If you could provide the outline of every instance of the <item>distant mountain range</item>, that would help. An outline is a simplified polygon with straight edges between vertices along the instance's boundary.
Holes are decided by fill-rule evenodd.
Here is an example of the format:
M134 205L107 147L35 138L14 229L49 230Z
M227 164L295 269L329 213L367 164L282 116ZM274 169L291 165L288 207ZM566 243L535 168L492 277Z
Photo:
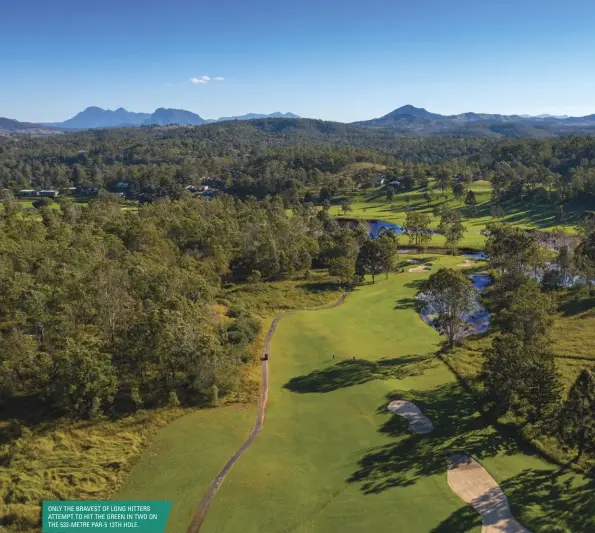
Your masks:
M119 108L114 111L95 107L89 107L64 122L44 124L47 126L65 129L87 129L121 127L148 125L169 125L173 124L184 125L201 125L214 122L234 120L247 120L263 118L301 118L293 113L284 113L276 112L268 115L252 113L240 116L224 117L217 119L203 119L200 115L185 110L160 108L151 113L142 113L130 112L123 108Z
M279 112L275 112L270 114L259 114L251 113L244 115L228 117L222 117L218 119L214 120L207 120L207 122L217 122L237 120L250 120L266 118L290 118L297 119L301 117L297 115L290 112L284 113Z
M430 112L422 108L417 108L411 105L405 105L379 118L352 123L359 126L389 128L405 134L416 135L472 135L489 137L494 136L511 136L544 137L562 135L572 133L583 133L581 129L595 127L595 115L576 117L544 115L534 116L522 115L506 115L468 112L456 115L443 115Z
M456 115L443 115L409 105L405 105L379 118L351 123L355 127L380 129L400 135L418 136L457 135L494 138L505 137L518 137L539 138L572 135L595 135L595 114L581 117L557 116L545 114L536 116L524 115L507 115L469 112ZM24 123L5 118L0 118L0 134L5 135L27 134L40 135L58 134L70 131L99 128L132 127L155 125L165 126L174 124L195 126L224 121L266 119L273 118L299 122L305 120L292 113L250 114L212 119L205 119L195 113L185 110L160 108L151 113L136 113L120 108L113 111L95 107L89 107L65 122L45 124Z

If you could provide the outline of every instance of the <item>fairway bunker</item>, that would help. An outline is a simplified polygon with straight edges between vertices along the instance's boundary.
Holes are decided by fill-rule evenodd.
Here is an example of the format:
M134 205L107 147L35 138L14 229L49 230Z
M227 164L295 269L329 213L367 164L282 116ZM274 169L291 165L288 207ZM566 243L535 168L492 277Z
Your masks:
M475 265L476 263L476 261L469 259L468 259L463 262L464 263L460 263L456 266L463 267L470 267Z
M426 265L422 265L412 268L411 267L408 271L413 273L426 272L430 270Z
M464 454L457 454L450 457L448 463L447 478L450 488L460 497L478 511L482 519L482 533L532 533L522 525L513 516L507 499L501 488L488 472L474 459Z
M409 430L414 433L424 434L429 433L433 430L433 425L430 419L423 414L418 406L411 402L403 400L396 400L389 403L387 409L391 412L405 418L409 421Z

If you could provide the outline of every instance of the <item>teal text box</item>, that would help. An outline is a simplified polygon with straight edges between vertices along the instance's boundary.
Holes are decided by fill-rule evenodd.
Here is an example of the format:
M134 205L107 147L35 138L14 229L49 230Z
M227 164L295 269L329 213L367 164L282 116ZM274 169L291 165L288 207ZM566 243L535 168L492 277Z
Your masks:
M163 533L167 522L172 505L172 501L42 501L42 533Z

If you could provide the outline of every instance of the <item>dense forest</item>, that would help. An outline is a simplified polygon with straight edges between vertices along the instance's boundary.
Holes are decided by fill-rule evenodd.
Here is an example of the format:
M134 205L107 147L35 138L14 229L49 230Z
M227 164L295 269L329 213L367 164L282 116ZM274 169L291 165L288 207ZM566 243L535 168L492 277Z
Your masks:
M1 360L0 395L4 401L16 395L35 395L40 401L77 417L92 417L107 410L129 410L145 405L212 403L237 387L240 367L252 358L248 346L257 336L261 322L240 306L227 305L230 319L223 327L216 319L211 305L220 297L222 284L232 281L253 283L299 274L306 275L312 266L326 267L343 282L351 283L356 276L390 270L396 250L396 240L390 236L371 242L365 226L347 229L307 206L288 216L280 199L238 201L228 197L212 200L158 201L141 208L138 213L123 212L110 197L94 200L86 207L64 202L60 211L41 206L37 216L23 212L18 202L5 197L0 220L0 346Z

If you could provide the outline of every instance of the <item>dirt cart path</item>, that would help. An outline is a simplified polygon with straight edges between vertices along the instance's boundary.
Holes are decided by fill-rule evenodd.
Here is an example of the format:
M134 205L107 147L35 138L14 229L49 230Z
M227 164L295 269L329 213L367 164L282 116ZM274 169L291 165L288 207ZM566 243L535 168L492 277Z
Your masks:
M200 503L189 527L186 533L198 533L203 522L209 506L216 492L233 466L249 447L262 430L264 423L268 394L268 361L263 359L261 362L261 387L259 405L256 421L247 439L228 461L217 475L209 487L205 495ZM297 310L284 313L277 316L273 321L266 335L262 354L269 353L269 345L278 324L282 318L301 311ZM311 310L312 311L331 309L340 305L345 301L348 293L344 293L335 304L324 307Z

